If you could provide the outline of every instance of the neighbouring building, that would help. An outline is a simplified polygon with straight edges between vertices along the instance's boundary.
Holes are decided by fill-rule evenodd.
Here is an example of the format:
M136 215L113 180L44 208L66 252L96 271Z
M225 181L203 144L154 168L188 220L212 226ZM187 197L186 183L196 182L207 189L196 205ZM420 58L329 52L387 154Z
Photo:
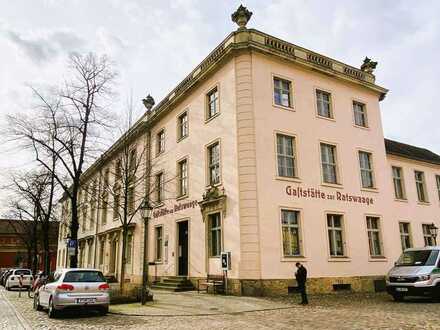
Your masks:
M148 231L148 256L150 277L185 276L191 280L222 273L219 256L222 251L231 252L232 267L228 274L228 287L232 294L258 295L285 294L294 283L295 262L301 261L308 269L312 292L328 292L343 286L358 291L372 291L401 253L403 248L436 244L428 229L432 223L439 225L440 197L440 156L424 149L384 139L379 102L388 94L386 89L375 84L374 70L378 64L366 58L359 69L245 26L252 14L242 6L231 17L240 27L226 37L187 77L133 127L130 142L136 154L144 145L149 151L144 161L153 167L145 186L135 188L140 193L156 188L149 198L155 207ZM121 247L120 223L113 220L111 209L104 211L91 200L83 200L89 211L81 212L79 244L81 265L101 268L105 274L120 277ZM139 214L130 228L127 257L127 281L134 285L141 284L144 224ZM84 173L84 185L116 184L118 178L107 173L117 165L120 140ZM58 266L66 264L66 247L60 242L68 233L68 204L62 200L66 221L60 233ZM114 198L114 208L119 208L119 198Z
M34 252L32 238L31 240L34 221L28 221L5 219L0 219L0 269L5 268L22 267L32 269L32 263ZM50 245L50 260L51 270L55 270L57 263L56 256L57 258L58 242L58 222L51 222L50 227L49 241ZM37 270L44 270L44 254L42 242L37 242ZM41 237L41 224L38 224L36 228L37 232L37 237Z

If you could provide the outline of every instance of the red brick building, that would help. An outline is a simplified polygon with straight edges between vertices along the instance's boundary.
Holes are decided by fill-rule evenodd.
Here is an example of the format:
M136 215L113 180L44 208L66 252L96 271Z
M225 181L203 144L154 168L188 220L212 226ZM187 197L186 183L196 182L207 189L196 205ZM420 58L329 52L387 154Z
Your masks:
M14 220L0 219L0 268L22 267L31 268L32 262L32 251L29 251L31 245L28 244L32 237L25 232L31 228L32 222L26 222ZM50 226L49 242L50 246L50 258L51 270L56 268L58 226L60 225L56 222L52 222ZM43 269L43 261L44 257L42 243L39 239L37 246L37 251L38 269ZM37 228L37 237L41 238L41 227L40 224Z

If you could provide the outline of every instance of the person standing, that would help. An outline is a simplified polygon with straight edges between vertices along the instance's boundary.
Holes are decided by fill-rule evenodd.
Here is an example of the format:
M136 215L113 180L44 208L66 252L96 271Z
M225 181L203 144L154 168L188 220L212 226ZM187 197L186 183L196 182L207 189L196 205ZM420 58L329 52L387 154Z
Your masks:
M301 294L301 300L302 298L301 304L303 305L307 305L308 303L308 299L306 291L307 271L307 270L301 263L297 262L296 264L297 270L295 273L295 275L297 282L299 291Z

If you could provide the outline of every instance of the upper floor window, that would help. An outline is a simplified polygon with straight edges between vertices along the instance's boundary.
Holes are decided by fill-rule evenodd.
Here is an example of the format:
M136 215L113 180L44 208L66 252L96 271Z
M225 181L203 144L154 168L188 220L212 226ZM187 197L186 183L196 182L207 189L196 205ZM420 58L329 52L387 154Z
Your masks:
M216 87L210 91L206 96L207 100L207 112L206 116L208 120L209 119L213 117L217 114L219 113L219 97L218 88Z
M336 146L324 143L321 143L321 160L323 180L324 183L338 184L339 179L338 176L337 163L336 150Z
M185 112L181 114L178 118L178 138L179 140L184 138L184 137L188 136L188 114L185 110Z
M380 218L376 217L367 216L366 220L367 222L367 230L368 234L369 246L370 256L373 257L378 257L383 256L383 251L382 246L380 226Z
M405 199L405 192L403 180L402 168L400 167L393 166L392 168L393 182L395 194L396 199Z
M412 247L412 243L410 227L410 223L405 222L401 222L399 223L399 227L401 242L402 250L404 251L405 249L410 248Z
M164 180L164 176L163 172L156 174L156 183L155 181L156 188L155 186L156 194L156 202L159 203L163 202L164 198L164 185L165 187Z
M296 172L295 165L296 167L295 156L295 138L287 135L277 134L277 156L278 176L283 177L297 177Z
M208 159L209 183L210 185L214 185L220 183L220 146L219 142L215 142L215 143L209 146L208 149Z
M440 201L440 175L436 175L436 182L438 194L439 199Z
M329 249L331 257L340 257L345 256L346 252L344 247L345 243L344 241L345 237L343 225L343 216L338 214L327 214L327 224L329 243Z
M281 106L288 107L292 107L291 86L291 82L280 78L274 77L274 103Z
M186 158L178 163L178 197L184 196L188 194L188 163Z
M368 126L367 119L366 108L365 104L358 102L354 101L353 104L354 117L355 125L363 127L367 127Z
M424 172L420 171L415 171L415 180L417 191L418 198L419 202L428 202L425 179Z
M156 151L157 156L165 151L165 129L161 129L157 134L156 140L157 142Z
M281 210L282 239L283 241L283 255L286 257L297 256L301 255L300 232L300 224L299 211L285 210Z
M372 163L372 154L367 152L361 151L359 151L359 160L361 175L361 179L362 187L365 188L374 188L374 179Z
M332 110L331 105L331 94L327 92L319 90L316 90L317 111L319 116L327 118L333 118Z
M434 237L431 235L430 226L429 224L422 224L423 235L424 237L424 242L425 246L432 246L436 245L435 242Z

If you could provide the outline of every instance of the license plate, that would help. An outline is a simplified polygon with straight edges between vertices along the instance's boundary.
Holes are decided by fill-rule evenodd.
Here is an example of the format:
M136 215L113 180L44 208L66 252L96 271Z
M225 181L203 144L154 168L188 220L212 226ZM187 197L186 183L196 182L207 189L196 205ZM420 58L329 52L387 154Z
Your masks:
M77 303L93 303L97 300L94 298L79 298L75 301L77 301Z
M408 288L396 288L396 291L403 292L407 292L408 290Z

